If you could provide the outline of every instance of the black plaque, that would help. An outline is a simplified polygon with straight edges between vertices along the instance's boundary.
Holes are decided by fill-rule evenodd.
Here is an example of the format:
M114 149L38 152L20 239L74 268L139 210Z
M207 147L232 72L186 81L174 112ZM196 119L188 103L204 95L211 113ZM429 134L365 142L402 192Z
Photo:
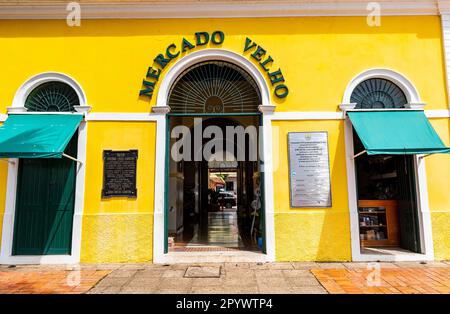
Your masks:
M119 151L105 150L103 153L104 167L103 182L102 197L124 196L129 197L137 197L136 181L137 165L138 150Z

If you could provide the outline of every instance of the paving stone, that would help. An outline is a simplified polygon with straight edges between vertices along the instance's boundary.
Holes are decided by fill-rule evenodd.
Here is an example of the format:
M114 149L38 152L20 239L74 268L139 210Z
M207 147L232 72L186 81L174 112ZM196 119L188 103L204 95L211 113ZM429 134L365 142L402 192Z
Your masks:
M313 262L291 262L291 266L292 265L294 269L301 270L307 269L318 268L318 267L317 263Z
M259 293L266 294L288 294L293 293L293 289L289 286L288 285L284 286L270 286L262 285L264 286L259 286L258 288Z
M254 272L256 277L258 278L261 277L266 277L264 278L271 277L283 277L283 271L281 270L255 270Z
M184 275L184 277L189 278L219 278L221 274L221 266L190 266L186 271Z
M146 269L142 270L139 270L135 275L135 277L143 278L152 277L150 278L154 277L158 278L163 276L162 275L164 271L153 269Z
M168 269L163 271L162 276L164 278L182 278L184 276L185 272L184 270L176 270Z
M291 293L298 294L327 294L327 291L321 286L296 286L291 288Z
M365 262L346 262L348 263L343 263L344 266L349 269L367 269L367 265L369 265Z
M224 263L223 268L226 270L246 269L250 269L250 263Z
M126 264L121 267L122 270L142 270L147 268L148 266L148 264L139 263L137 264Z
M124 269L126 270L118 269L110 273L109 278L121 278L119 277L125 278L129 278L135 275L137 271L138 270L130 270Z
M422 268L427 267L427 265L420 262L395 262L394 264L399 267L402 268Z
M445 263L436 261L430 261L425 263L427 264L423 266L434 268L450 267L449 266L449 265Z
M111 277L109 276L105 278L98 283L97 283L96 287L120 287L122 286L130 280L132 278L124 277Z
M134 286L126 286L121 289L119 293L122 294L148 294L155 293L157 289L157 286L153 287L143 286L138 287Z
M151 286L158 286L160 283L160 278L158 277L135 277L130 280L132 281L127 282L125 286L127 287L131 286L135 287L142 286L150 287Z
M221 294L226 293L224 292L228 290L223 286L192 286L189 292L189 293L198 294Z
M242 280L245 280L249 278L255 278L255 271L248 269L239 269L235 270L223 270L221 275L227 278L238 278Z
M346 268L343 263L337 263L331 262L333 263L325 262L319 262L315 265L319 266L319 268L324 269L335 269Z
M313 276L311 277L287 277L287 282L292 286L298 287L311 286L320 286L320 284L317 279Z
M254 286L244 286L241 285L237 286L224 286L223 289L224 287L223 293L226 294L255 294L259 293L258 287L256 285Z
M96 288L91 290L86 293L90 294L116 294L120 292L120 287L116 287L108 286L110 287L105 287L98 289Z
M259 288L260 287L264 286L268 287L287 286L289 285L287 280L286 279L282 277L278 278L274 277L259 277L256 280Z
M224 278L223 283L223 285L228 286L257 286L257 281L255 277L251 278L247 278L244 280L240 278Z
M191 286L193 282L193 279L191 278L176 278L178 279L170 278L164 278L164 277L160 279L160 282L159 287L162 288L175 288L180 287Z
M314 275L308 270L303 270L305 269L299 270L293 269L295 270L283 270L282 273L285 277L314 277Z
M205 286L220 286L224 285L225 280L223 279L225 278L193 278L192 285L198 287Z
M268 269L275 270L290 270L294 269L293 265L291 263L287 262L282 262L284 263L269 263L268 265Z

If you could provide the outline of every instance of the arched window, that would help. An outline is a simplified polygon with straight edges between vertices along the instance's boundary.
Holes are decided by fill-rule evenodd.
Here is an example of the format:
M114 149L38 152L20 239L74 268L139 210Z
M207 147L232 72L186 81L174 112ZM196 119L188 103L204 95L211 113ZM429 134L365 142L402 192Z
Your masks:
M33 89L26 99L25 106L28 111L49 112L74 112L74 106L78 106L80 105L78 96L74 89L65 83L56 81L44 83Z
M360 83L353 91L351 98L351 103L356 103L356 109L373 109L396 108L404 108L408 101L403 91L395 84L389 80L380 78L371 78Z
M171 107L171 113L233 113L258 112L258 107L261 103L261 98L259 90L253 79L243 70L231 63L220 61L209 61L192 66L182 73L172 86L170 93L168 105Z

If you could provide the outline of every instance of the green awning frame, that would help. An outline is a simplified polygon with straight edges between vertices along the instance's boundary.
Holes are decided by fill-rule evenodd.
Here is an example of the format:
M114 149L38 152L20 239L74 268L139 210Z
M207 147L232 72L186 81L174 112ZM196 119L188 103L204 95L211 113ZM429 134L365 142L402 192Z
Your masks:
M382 110L378 111L351 111L347 112L352 124L363 144L368 155L376 155L383 154L402 155L423 154L450 153L450 148L446 147L426 117L423 111L411 110ZM364 152L361 152L353 157L357 157Z
M82 114L15 114L9 115L3 125L0 125L0 158L60 158L64 156L73 160L77 161L75 158L65 155L64 151L70 140L74 134L83 118Z

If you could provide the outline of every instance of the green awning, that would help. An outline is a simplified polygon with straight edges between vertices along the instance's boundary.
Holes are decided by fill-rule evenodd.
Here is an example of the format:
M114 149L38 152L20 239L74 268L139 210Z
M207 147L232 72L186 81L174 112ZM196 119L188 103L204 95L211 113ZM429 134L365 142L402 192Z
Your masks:
M61 158L64 151L67 145L77 129L83 117L81 114L17 114L15 115L9 115L6 121L0 127L0 158Z
M354 127L366 150L368 155L385 154L421 154L450 153L450 148L446 147L426 117L423 111L412 111L407 110L403 111L352 111L347 113Z

